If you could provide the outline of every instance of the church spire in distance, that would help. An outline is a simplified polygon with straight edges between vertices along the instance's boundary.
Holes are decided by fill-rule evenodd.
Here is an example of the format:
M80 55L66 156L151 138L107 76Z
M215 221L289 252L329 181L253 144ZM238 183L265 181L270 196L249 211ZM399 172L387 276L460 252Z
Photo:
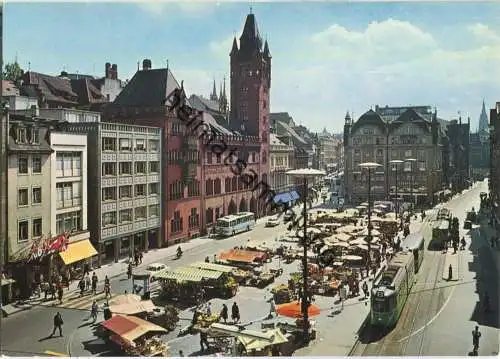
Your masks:
M479 132L482 133L488 132L488 116L486 111L485 102L483 98L481 113L479 119Z
M217 93L216 88L216 83L214 78L213 83L213 88L212 92L210 96L210 100L214 101L218 101Z

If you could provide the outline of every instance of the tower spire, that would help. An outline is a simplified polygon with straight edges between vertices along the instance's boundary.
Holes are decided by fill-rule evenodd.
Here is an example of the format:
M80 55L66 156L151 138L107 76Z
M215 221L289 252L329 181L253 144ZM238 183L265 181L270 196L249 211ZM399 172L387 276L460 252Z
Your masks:
M216 84L215 79L214 77L213 84L213 88L212 92L210 96L210 100L214 101L218 101L216 89Z

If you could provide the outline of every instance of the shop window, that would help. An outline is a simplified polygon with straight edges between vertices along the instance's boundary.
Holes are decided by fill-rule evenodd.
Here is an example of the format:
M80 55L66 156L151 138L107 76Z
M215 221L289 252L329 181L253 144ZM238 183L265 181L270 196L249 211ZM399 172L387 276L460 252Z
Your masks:
M26 157L19 157L18 162L18 173L21 174L28 174L28 158Z
M27 241L29 236L29 223L26 219L26 221L20 221L18 224L18 241Z
M213 210L212 208L208 208L206 211L206 218L207 224L212 224L213 222Z

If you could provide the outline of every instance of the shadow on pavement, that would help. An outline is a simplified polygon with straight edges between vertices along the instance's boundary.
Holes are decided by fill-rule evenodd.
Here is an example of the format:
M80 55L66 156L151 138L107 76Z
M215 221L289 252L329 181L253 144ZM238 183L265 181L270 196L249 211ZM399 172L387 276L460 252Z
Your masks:
M368 323L359 334L359 341L363 344L368 344L380 341L382 339L391 332L391 329L388 329L383 327L379 327L373 326L372 325Z
M107 343L98 337L97 339L86 341L82 341L82 344L85 351L87 351L92 354L98 356L121 356L121 354L114 348L112 348L112 343ZM105 354L112 352L114 354L112 355L102 355Z
M55 338L57 336L54 336L50 334L47 336L39 339L38 342L42 342L47 340Z
M476 304L471 316L471 320L476 322L480 325L496 328L500 328L499 303L499 277L494 257L498 248L491 248L489 245L489 240L486 236L486 232L479 229L471 232L471 242L469 249L473 254L473 261L468 263L469 271L475 272L476 286L476 292L480 298ZM488 293L489 301L489 311L487 312L484 305L484 299L485 293ZM487 226L484 222L480 227L485 227Z

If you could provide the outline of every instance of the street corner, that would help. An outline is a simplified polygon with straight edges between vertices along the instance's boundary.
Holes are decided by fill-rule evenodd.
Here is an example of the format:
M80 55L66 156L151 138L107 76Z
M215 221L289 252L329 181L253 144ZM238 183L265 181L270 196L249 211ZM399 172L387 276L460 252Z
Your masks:
M460 258L460 252L453 253L452 251L448 251L445 255L445 263L443 268L442 279L446 281L458 281L460 278L459 266Z
M97 356L108 351L108 346L104 340L100 338L98 334L100 322L93 322L88 318L83 318L80 324L75 327L69 336L67 343L66 342L67 348L66 350L69 356Z

